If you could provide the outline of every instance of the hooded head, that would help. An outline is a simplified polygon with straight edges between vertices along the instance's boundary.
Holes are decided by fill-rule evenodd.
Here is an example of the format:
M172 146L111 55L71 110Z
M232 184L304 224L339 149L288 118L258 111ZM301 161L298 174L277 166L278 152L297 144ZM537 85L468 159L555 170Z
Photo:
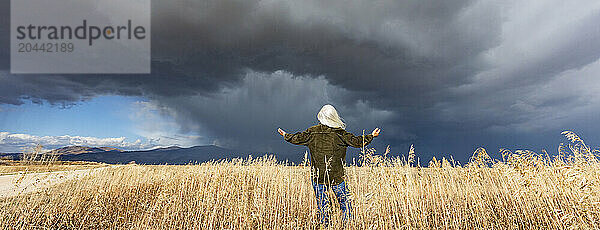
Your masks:
M338 114L338 113L335 108L331 105L327 104L328 105L324 105L318 114L317 117L320 123L329 127L336 128L340 128L345 129L346 125L343 121Z

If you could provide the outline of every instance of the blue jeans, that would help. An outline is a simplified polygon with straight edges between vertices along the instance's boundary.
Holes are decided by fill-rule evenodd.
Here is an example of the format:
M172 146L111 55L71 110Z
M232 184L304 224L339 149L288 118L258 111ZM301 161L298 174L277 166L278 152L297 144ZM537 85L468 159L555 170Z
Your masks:
M321 223L327 225L329 221L329 217L328 213L329 207L329 201L326 194L328 187L331 187L340 205L341 210L343 215L343 220L346 221L351 217L351 203L348 198L349 194L345 182L343 182L338 185L333 185L329 186L312 182L313 188L314 189L317 201L317 205L319 210L319 218Z

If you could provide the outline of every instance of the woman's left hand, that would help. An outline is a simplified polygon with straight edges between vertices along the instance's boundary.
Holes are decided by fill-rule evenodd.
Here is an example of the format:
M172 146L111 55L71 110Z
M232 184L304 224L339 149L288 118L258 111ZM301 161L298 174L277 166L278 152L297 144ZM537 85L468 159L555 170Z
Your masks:
M278 128L278 131L280 135L285 136L286 132L280 128Z
M372 135L375 137L379 136L381 129L377 128L374 130L373 129Z

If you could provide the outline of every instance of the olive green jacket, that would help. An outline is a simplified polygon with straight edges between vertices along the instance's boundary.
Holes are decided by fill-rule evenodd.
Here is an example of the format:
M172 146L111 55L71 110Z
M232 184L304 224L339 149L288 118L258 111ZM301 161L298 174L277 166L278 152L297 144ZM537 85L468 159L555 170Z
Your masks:
M308 129L302 132L298 132L294 134L285 134L284 139L292 144L308 146L310 153L310 157L312 168L313 181L322 184L329 184L336 185L344 181L344 169L347 146L360 148L369 144L374 138L372 134L367 135L357 136L340 128L333 128L320 124L308 128Z

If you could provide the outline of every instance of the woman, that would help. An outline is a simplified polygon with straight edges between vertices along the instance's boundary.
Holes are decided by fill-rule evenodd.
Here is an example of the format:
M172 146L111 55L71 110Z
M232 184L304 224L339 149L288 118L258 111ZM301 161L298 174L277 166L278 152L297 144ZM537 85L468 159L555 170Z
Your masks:
M351 216L351 204L348 199L348 192L344 178L344 169L347 146L358 148L366 146L380 133L380 129L376 128L370 135L355 136L354 134L345 131L346 125L339 116L335 108L331 105L324 105L317 116L320 124L311 127L304 131L293 134L286 133L283 129L278 129L279 134L283 136L285 140L293 144L308 146L310 153L312 182L316 197L320 215L321 222L327 225L329 219L325 210L329 204L325 194L329 186L333 190L339 202L345 220Z

